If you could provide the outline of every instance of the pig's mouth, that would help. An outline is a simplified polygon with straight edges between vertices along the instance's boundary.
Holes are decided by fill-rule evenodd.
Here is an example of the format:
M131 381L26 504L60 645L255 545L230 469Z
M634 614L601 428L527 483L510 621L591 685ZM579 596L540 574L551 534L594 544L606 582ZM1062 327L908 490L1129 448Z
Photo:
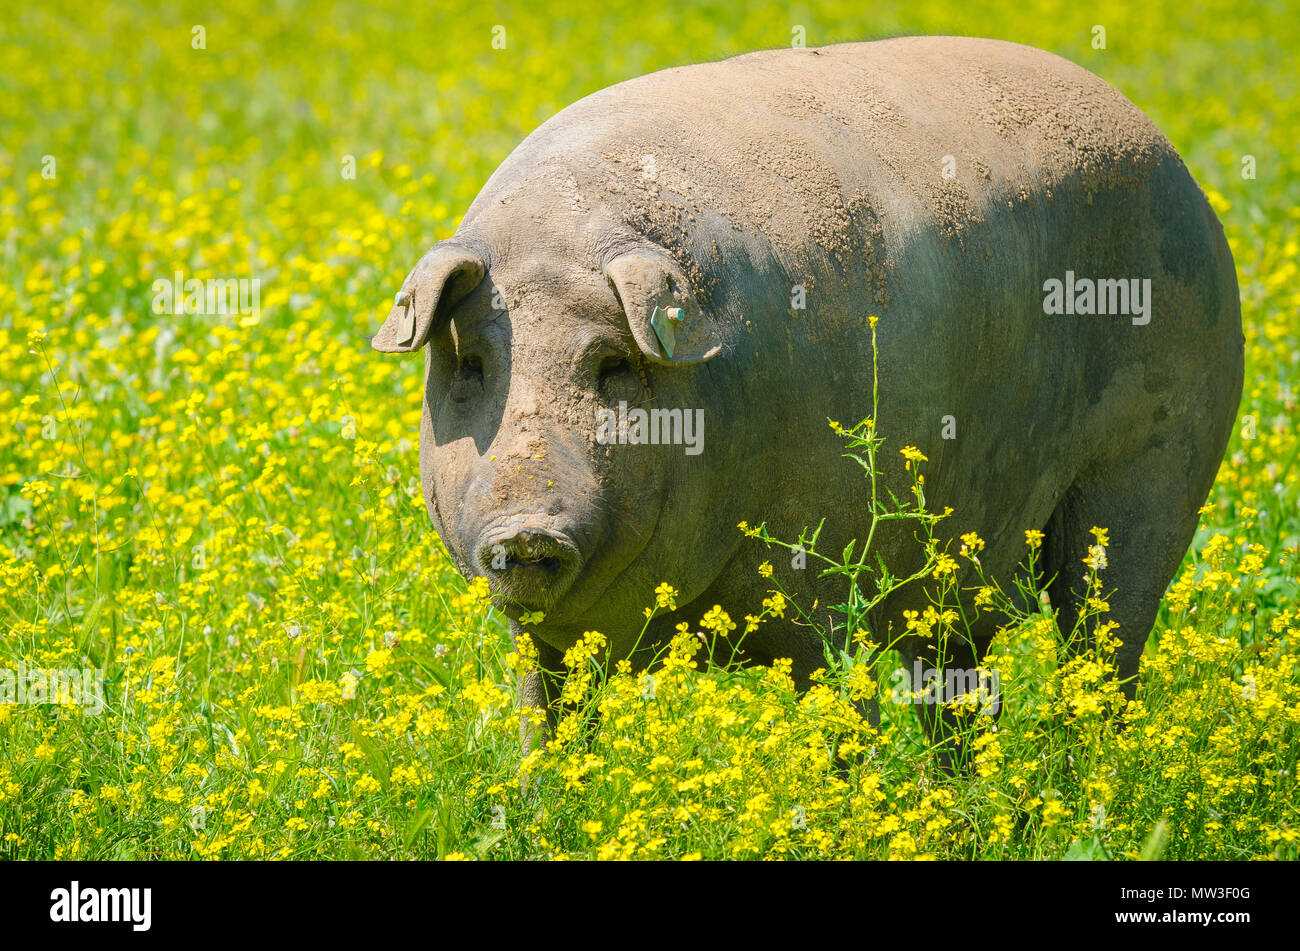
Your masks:
M557 556L545 556L538 558L522 558L508 557L505 562L506 570L527 569L536 569L549 573L555 573L560 569L562 562Z
M549 609L560 600L576 579L583 560L577 546L567 532L543 519L514 517L493 523L481 534L476 553L477 568L488 579L494 595L501 599L503 609L507 615L514 617L523 612Z

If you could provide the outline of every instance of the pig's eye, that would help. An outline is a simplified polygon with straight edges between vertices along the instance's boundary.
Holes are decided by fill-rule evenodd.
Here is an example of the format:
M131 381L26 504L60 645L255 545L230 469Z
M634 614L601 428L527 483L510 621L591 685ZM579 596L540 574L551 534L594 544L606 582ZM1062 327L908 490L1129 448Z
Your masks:
M455 377L451 387L451 396L454 402L463 403L481 392L483 380L482 363L480 356L470 354L462 357Z
M599 380L602 385L613 382L621 377L631 373L632 369L630 362L624 357L619 355L609 355L602 360L599 369Z

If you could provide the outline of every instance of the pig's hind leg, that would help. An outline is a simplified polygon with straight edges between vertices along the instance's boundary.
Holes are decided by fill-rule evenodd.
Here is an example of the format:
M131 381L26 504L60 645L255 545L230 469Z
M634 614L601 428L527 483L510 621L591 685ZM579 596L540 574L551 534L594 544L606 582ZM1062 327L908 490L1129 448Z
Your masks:
M1109 621L1117 624L1116 672L1125 696L1131 700L1136 692L1139 660L1157 615L1163 595L1195 533L1199 510L1210 488L1218 461L1192 456L1177 435L1153 438L1145 450L1117 457L1111 464L1086 470L1065 493L1045 528L1043 567L1050 599L1066 646L1064 661L1096 647L1096 626ZM1080 622L1081 608L1089 594L1087 558L1099 566L1100 589L1090 592L1108 605L1108 610ZM1093 529L1104 529L1104 546Z

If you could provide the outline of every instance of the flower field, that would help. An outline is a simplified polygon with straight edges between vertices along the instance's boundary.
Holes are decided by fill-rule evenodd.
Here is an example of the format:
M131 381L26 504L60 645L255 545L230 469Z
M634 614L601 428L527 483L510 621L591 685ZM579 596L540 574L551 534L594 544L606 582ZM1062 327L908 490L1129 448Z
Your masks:
M55 1L16 8L0 29L0 671L87 670L81 695L0 704L0 857L15 859L545 859L1058 858L1295 859L1300 850L1300 203L1300 75L1293 66L1300 25L1293 3L961 3L641 3L357 4L182 4L164 14L143 3ZM1103 656L1057 665L1059 635L1049 614L1025 616L993 644L1006 705L996 729L979 734L970 771L954 778L936 767L910 705L884 702L879 732L859 718L854 701L887 690L896 657L869 671L845 654L808 693L796 693L787 668L713 669L697 648L748 623L705 606L653 679L603 660L597 632L569 652L571 712L548 748L523 752L515 682L531 660L526 639L517 649L482 580L461 579L429 523L418 483L421 361L373 355L368 344L413 262L447 235L498 163L538 123L586 93L653 70L789 44L801 29L809 46L907 33L959 33L1004 38L1052 50L1098 73L1144 109L1172 141L1220 214L1239 270L1247 375L1239 420L1194 541L1146 648L1137 700L1117 716ZM232 291L230 313L214 315L185 306L193 284ZM673 591L646 591L646 609L669 605ZM783 610L779 596L753 608L755 620Z

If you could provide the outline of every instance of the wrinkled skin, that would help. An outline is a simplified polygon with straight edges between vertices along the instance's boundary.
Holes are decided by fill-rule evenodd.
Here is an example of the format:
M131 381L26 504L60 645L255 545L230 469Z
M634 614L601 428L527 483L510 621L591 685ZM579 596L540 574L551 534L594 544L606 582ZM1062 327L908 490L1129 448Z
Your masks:
M414 269L374 346L389 352L426 352L420 474L431 518L463 574L487 576L506 614L544 610L545 621L528 625L547 669L588 629L606 634L613 656L645 664L676 627L720 603L735 619L756 611L771 585L754 568L771 558L780 584L804 606L842 601L842 582L818 579L736 530L744 519L788 541L826 517L823 552L865 537L864 481L826 419L853 424L871 414L870 314L880 315L880 430L886 438L883 480L901 494L909 483L896 450L910 443L926 454L927 501L932 509L954 508L941 537L977 529L988 543L981 560L991 577L1006 580L1024 555L1024 530L1044 530L1044 576L1063 631L1073 627L1073 599L1094 525L1107 527L1111 618L1119 623L1121 677L1132 677L1163 592L1187 547L1225 446L1241 392L1243 347L1235 273L1218 221L1172 147L1135 107L1095 76L1052 55L998 41L918 37L813 50L777 50L654 74L601 91L564 110L527 138L489 180L453 237L433 248ZM1153 320L1043 314L1043 282L1071 271L1091 278L1150 278ZM680 445L599 445L596 411L619 405L705 410L703 452L688 456ZM773 619L744 641L744 663L791 657L799 683L824 662L821 640L807 628ZM920 564L912 530L877 533L876 547L898 574ZM926 596L918 587L895 595L873 618L878 641ZM970 668L997 628L994 616L980 619L948 664ZM685 315L671 356L648 323L654 307L682 306ZM644 611L663 581L679 589L678 610L658 617L640 639ZM546 706L559 680L535 674L522 686L524 704ZM937 661L926 644L903 643L906 660ZM937 737L944 728L932 707L917 710ZM941 436L947 416L956 420L956 439ZM943 176L943 156L953 157L957 176ZM797 285L807 307L791 307Z

